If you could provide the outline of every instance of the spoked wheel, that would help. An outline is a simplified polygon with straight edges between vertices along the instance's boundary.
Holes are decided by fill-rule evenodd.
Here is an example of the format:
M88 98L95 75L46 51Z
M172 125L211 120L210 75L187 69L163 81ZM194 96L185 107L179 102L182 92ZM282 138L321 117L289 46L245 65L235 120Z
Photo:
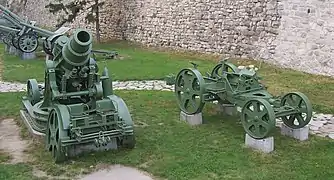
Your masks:
M246 103L242 109L241 116L241 122L247 134L256 139L262 139L266 137L271 131L271 130L275 128L275 116L274 111L270 103L265 100L261 99L253 99L255 100L250 100Z
M16 34L13 32L11 32L6 35L4 43L9 46L14 46L12 42L12 40L15 36Z
M26 33L22 35L18 38L18 48L22 51L28 53L32 52L36 50L38 46L38 38L35 34L31 33Z
M299 113L294 114L287 116L283 116L282 118L282 122L283 120L284 124L291 128L296 129L301 128L307 125L310 121L312 117L312 113L313 111L311 103L307 97L307 96L302 93L298 92L292 92L294 93L289 93L284 96L281 100L281 106L289 106L299 111Z
M40 95L38 84L36 80L37 79L29 79L27 83L27 95L29 100L31 104L31 105L35 105L40 99L41 97L41 93Z
M222 77L222 72L237 72L238 70L238 68L234 65L230 63L222 63L224 64L219 64L214 67L211 73L211 77L213 78L217 78Z
M189 114L195 114L201 112L203 108L205 103L203 102L204 84L205 83L203 78L199 71L195 69L182 69L178 74L176 78L175 87L175 92L177 99L178 104L181 110L186 113Z
M61 123L60 122L61 115L54 109L50 112L48 119L47 127L46 132L46 147L48 151L50 151L53 158L56 163L58 163L64 161L66 156L65 157L65 153L62 147L61 148L61 143L60 139L64 136L64 132L62 128L60 128Z
M12 40L12 45L17 49L19 49L18 44L18 38L20 38L16 35L12 37L11 42Z

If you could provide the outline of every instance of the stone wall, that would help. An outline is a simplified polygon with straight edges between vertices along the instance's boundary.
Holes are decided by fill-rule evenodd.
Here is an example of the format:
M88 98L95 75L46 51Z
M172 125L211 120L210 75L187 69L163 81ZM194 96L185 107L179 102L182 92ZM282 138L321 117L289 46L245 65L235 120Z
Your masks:
M240 57L260 59L273 63L311 73L330 75L334 76L333 53L334 45L332 41L334 26L334 8L332 0L181 0L107 0L106 4L101 10L101 32L103 40L116 39L122 39L140 42L147 45L169 47L177 49L189 50L213 53L217 53L234 57ZM43 8L49 0L39 0L37 5L35 0L26 0L25 10L21 13L36 21L39 25L52 26L56 23L56 17ZM85 24L82 17L67 26L76 27L82 27L91 29L94 35L94 25Z
M279 4L279 12L282 16L281 20L281 24L278 31L279 32L273 43L276 46L274 54L262 57L269 61L287 67L311 73L334 76L334 0L282 0Z

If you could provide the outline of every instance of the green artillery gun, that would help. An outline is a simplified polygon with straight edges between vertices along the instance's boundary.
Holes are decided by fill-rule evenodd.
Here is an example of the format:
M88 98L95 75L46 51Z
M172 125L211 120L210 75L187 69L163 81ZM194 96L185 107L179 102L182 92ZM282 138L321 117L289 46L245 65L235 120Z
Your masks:
M51 152L55 162L61 162L72 156L76 156L81 149L90 150L111 149L112 141L117 142L117 146L133 149L135 145L134 127L132 119L126 104L122 99L114 94L112 85L112 81L109 76L107 68L104 68L101 77L98 73L98 68L95 60L91 57L92 45L92 36L87 30L77 29L72 36L68 37L64 35L53 36L46 39L47 44L52 44L52 59L46 60L45 78L44 87L39 86L35 79L29 79L27 82L27 95L22 98L23 108L20 112L23 121L31 132L37 135L44 135L45 139L46 149Z
M35 25L36 22L29 22L28 20L24 20L4 7L0 5L0 9L2 13L0 21L0 31L6 34L4 41L8 45L13 46L23 52L29 53L35 51L38 47L40 37L41 39L57 34L61 35L66 33L70 28L63 27L54 32L37 27Z
M256 139L262 139L268 136L275 127L277 117L281 118L285 125L294 129L302 128L309 123L312 117L312 106L307 96L300 92L293 92L285 94L283 97L275 97L268 92L265 86L261 84L256 72L249 69L239 69L233 64L224 59L214 67L211 73L207 73L207 77L203 77L197 69L197 65L193 64L195 68L187 68L183 69L177 74L176 78L169 76L167 80L167 84L175 84L175 93L178 105L181 110L187 114L195 114L201 112L206 102L210 102L217 101L223 104L231 104L242 108L240 114L241 118L241 122L246 132L252 137Z
M104 57L104 59L114 59L118 56L118 52L114 51L102 50L92 50L92 53L102 54Z

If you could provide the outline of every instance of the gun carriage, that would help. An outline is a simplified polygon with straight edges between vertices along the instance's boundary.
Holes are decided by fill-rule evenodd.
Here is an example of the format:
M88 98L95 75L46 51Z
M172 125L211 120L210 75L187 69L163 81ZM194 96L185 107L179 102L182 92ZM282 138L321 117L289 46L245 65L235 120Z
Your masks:
M193 64L195 68L187 68L183 69L177 74L176 78L169 79L169 84L175 84L175 93L178 105L181 110L187 114L195 114L201 112L206 102L218 101L220 103L232 104L242 108L240 114L241 122L246 132L253 138L260 139L267 137L275 127L277 117L281 118L285 125L294 129L302 128L310 122L312 115L312 106L307 96L300 92L293 92L285 94L283 97L276 97L270 94L266 89L266 87L259 82L260 78L255 71L247 69L239 69L233 64L224 59L214 67L212 71L203 77L201 73L197 69L197 65Z
M0 6L1 13L0 26L0 31L5 34L4 41L7 45L13 46L23 52L29 53L35 51L38 47L40 38L45 38L57 34L64 34L70 29L68 28L60 33L53 32L35 26L35 22L29 22L28 20L24 20L1 5Z
M109 75L107 67L103 69L102 75L98 75L98 68L95 59L91 58L92 44L92 37L90 33L78 28L70 38L64 35L51 36L46 39L47 44L51 45L52 58L46 60L45 79L44 89L39 85L35 79L29 79L27 82L27 95L22 98L23 108L20 112L23 121L32 133L45 136L46 149L51 152L55 162L62 162L68 157L75 155L74 151L82 146L88 147L92 150L107 149L111 146L112 140L116 140L118 146L128 148L134 148L135 142L133 122L127 106L123 100L114 94L112 86L112 81Z

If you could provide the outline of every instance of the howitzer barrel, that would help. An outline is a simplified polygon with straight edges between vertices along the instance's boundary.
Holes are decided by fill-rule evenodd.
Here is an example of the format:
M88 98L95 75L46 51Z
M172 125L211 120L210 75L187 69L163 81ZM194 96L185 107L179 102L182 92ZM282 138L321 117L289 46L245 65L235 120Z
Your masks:
M74 33L70 38L70 39L67 43L62 49L62 54L64 59L67 63L68 65L77 66L81 66L85 64L89 61L90 55L92 48L92 37L90 33L89 32L82 29L77 29Z
M20 30L8 27L1 25L0 26L0 31L8 33L15 31L13 32L19 32Z
M14 26L13 25L13 24L7 20L2 18L0 18L0 25L10 27Z
M20 22L21 25L28 27L34 30L38 35L38 36L47 37L54 35L55 33L51 31L47 30L34 26L30 24L28 24L24 22Z

